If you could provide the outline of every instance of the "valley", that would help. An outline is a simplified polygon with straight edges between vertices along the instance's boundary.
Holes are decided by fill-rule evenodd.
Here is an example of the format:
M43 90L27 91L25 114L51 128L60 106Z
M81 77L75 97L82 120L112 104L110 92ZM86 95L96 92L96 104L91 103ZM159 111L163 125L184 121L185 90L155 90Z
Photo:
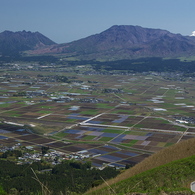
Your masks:
M195 56L194 1L149 1L86 1L11 1L1 2L0 60L0 195L150 195L193 195L195 191Z
M36 154L34 158L23 157L15 160L19 163L24 164L44 159L49 162L57 164L66 159L74 159L82 161L90 160L93 166L101 169L107 166L122 168L135 165L151 155L169 146L187 139L195 137L195 106L194 77L185 77L178 72L169 73L165 72L160 73L152 71L148 72L132 73L126 71L114 70L110 71L104 70L96 70L89 64L85 65L65 66L54 64L46 64L40 65L35 63L26 62L3 63L0 74L0 87L1 91L0 98L0 142L1 152L15 148L20 150L29 149L32 153ZM48 148L47 154L42 155L41 151L43 147ZM57 155L58 161L55 160Z

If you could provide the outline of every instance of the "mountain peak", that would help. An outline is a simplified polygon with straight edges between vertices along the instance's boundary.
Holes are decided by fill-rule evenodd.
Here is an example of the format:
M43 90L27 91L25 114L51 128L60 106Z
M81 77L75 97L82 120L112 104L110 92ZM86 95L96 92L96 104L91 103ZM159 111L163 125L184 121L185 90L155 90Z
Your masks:
M7 30L1 33L0 34L0 54L3 55L8 55L17 54L21 52L22 51L30 50L34 49L38 46L45 46L55 44L55 43L45 36L38 32L24 31L26 30L14 32Z
M80 59L103 59L108 60L129 59L141 57L172 57L189 56L194 54L195 50L195 39L191 36L183 36L180 34L175 34L165 30L149 28L145 28L140 26L126 25L114 25L106 30L98 34L92 35L82 39L68 43L62 44L56 44L45 36L38 32L33 33L25 30L17 32L5 31L2 33L0 33L0 54L7 53L14 51L18 51L33 50L29 52L35 54L62 54L70 56L73 55ZM191 33L194 37L195 33L195 32Z
M90 58L88 59L100 58L101 59L106 57L108 59L126 59L138 57L174 57L186 55L192 55L193 52L195 52L195 40L181 35L172 33L166 30L146 28L140 26L126 25L115 25L102 32L77 41L61 46L63 47L58 47L59 51L66 53L70 53L70 51L75 51L82 58Z

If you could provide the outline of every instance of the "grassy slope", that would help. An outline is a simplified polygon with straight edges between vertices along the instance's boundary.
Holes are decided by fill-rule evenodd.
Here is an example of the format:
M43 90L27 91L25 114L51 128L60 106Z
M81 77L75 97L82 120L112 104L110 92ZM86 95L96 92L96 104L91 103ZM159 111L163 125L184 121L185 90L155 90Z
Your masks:
M126 171L112 180L108 181L108 183L114 190L118 194L125 194L131 191L138 192L146 192L150 191L159 194L159 190L172 191L177 190L181 190L182 187L189 189L189 183L195 180L195 156L191 155L195 155L195 138L194 138L179 143L164 149L146 159L132 168ZM102 188L106 186L106 184L100 186L95 189L93 189L86 194L109 194L110 190ZM169 164L165 166L161 166L173 161L185 158L193 156L189 159L189 164L187 161L182 164L182 161L177 165L178 162L173 162L174 164ZM176 182L178 176L179 180L179 183ZM193 166L191 166L191 161L193 161ZM194 172L190 175L190 171ZM176 169L173 168L176 167Z

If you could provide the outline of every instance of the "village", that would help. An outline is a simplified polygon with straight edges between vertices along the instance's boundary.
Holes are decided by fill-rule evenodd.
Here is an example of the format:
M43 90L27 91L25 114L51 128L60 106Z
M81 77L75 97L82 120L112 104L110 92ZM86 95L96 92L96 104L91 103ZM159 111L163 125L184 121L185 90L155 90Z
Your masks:
M42 146L41 149L43 149L39 152L34 150L32 146L28 146L24 147L23 145L22 148L20 143L14 145L9 147L7 146L0 145L0 159L6 159L13 160L18 164L22 165L23 164L32 164L33 162L37 162L42 161L46 162L52 165L56 165L61 163L62 161L69 160L77 160L83 162L90 158L92 158L98 156L97 154L95 155L90 154L87 150L85 150L77 152L70 153L70 154L54 150L55 149L50 149L46 147ZM15 151L20 151L19 154L20 155L15 155Z

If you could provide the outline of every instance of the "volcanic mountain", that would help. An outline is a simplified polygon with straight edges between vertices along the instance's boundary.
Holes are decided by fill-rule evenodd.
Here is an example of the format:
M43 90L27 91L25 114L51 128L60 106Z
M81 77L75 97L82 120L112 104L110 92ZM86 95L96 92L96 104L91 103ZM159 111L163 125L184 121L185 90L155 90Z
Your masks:
M64 44L55 45L46 50L39 50L40 53L60 54L64 54L66 56L74 56L81 59L127 59L141 57L172 57L187 56L194 55L195 51L195 37L189 36L183 36L180 34L173 34L166 30L157 29L145 28L139 26L125 25L115 25L110 28L98 34L93 35L79 40Z
M33 50L41 47L50 45L55 44L55 43L45 36L38 32L33 33L29 31L23 31L15 32L9 31L5 31L1 33L0 34L0 54L3 55L13 55L18 54L23 51L29 50Z
M88 60L93 59L99 60L102 59L108 60L129 59L143 57L169 57L192 56L195 54L195 36L183 36L180 34L174 34L166 30L148 28L144 28L139 26L125 25L115 25L110 28L98 34L92 35L88 37L75 41L68 43L60 44L56 44L48 38L41 34L37 32L33 33L24 31L20 32L15 32L5 31L2 33L0 33L0 54L4 54L7 55L24 51L29 50L27 54L40 55L48 54L51 55L58 55L68 57L74 57L78 59Z

